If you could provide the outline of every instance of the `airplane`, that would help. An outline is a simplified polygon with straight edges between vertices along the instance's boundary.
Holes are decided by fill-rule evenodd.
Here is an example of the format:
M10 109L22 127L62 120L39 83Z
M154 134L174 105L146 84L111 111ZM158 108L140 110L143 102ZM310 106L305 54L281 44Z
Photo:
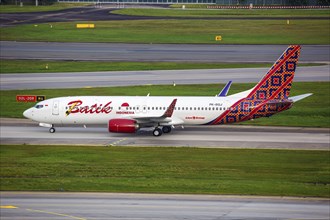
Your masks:
M221 92L214 97L187 97L177 96L173 97L165 96L125 96L78 96L53 98L39 102L35 106L24 111L23 115L28 118L38 122L40 126L49 128L49 133L54 133L55 129L54 125L87 125L91 124L108 125L108 132L123 133L134 133L143 128L153 128L153 136L160 136L164 133L170 133L174 126L185 125L216 125L234 123L264 117L269 117L292 107L294 102L298 101L312 95L312 93L289 97L292 83L301 48L299 45L293 45L288 47L280 57L273 65L256 86L249 90L227 96L231 82L229 82Z

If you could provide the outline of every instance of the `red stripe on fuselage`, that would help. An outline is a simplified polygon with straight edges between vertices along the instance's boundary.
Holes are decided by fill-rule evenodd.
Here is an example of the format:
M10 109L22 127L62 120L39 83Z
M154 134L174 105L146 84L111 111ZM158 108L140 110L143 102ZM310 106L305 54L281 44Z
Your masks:
M223 113L217 118L215 120L212 124L213 125L217 124L217 123L223 119L231 110L227 110ZM236 107L243 99L244 101L244 98L239 100L231 106L229 107L231 108Z
M294 75L290 76L288 80L273 94L270 98L265 100L257 107L253 110L252 109L251 113L243 118L242 117L242 121L246 120L252 116L253 116L253 114L259 110L262 106L270 100L271 100L283 90L283 88L287 86L293 79Z

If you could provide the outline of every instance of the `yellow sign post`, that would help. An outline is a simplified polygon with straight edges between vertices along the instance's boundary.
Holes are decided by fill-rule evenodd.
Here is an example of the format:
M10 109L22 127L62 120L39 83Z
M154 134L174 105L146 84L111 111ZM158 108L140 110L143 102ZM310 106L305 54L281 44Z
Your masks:
M221 41L222 40L222 36L216 36L215 39L217 41Z
M95 24L76 24L76 28L95 28Z

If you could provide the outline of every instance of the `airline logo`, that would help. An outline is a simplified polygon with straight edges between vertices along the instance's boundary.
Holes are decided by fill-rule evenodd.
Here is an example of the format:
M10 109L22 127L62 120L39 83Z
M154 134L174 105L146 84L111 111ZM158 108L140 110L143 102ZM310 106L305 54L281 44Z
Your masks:
M203 120L206 118L202 116L188 116L184 118L187 120Z
M133 108L129 108L130 106L127 102L123 102L125 103L122 103L121 108L123 108L123 110L117 111L116 110L116 114L135 114L135 112L131 110Z
M100 104L96 103L92 105L88 106L83 104L83 101L79 100L75 100L68 103L68 109L66 112L66 116L68 116L71 114L75 114L79 113L86 114L107 114L111 113L112 109L110 105L111 105L112 102L111 101L105 104Z

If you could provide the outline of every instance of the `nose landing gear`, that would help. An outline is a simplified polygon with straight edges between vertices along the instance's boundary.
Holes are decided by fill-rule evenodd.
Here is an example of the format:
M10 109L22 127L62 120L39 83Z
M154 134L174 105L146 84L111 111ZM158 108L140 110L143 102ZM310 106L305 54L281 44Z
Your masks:
M55 133L55 131L56 131L54 127L51 127L49 130L50 133Z

